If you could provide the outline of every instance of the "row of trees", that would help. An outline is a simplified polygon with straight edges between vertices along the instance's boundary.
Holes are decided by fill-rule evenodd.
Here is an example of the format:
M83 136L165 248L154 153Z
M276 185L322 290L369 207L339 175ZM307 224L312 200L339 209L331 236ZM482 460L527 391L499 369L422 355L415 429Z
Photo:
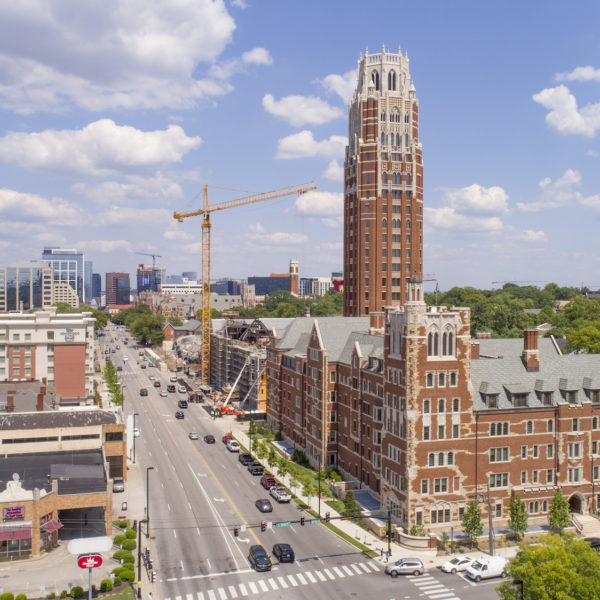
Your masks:
M121 311L111 319L113 323L127 326L130 332L137 340L141 344L152 346L157 346L163 343L164 338L163 327L165 323L165 318L161 315L154 315L149 305L143 304L136 307L126 309Z
M123 401L123 392L118 377L116 369L112 361L107 361L104 372L104 378L108 389L111 394L115 404L121 405Z
M54 305L58 314L73 313L91 312L93 317L96 319L94 326L96 332L104 328L108 322L108 317L106 313L89 306L83 306L76 309L67 303L61 302Z

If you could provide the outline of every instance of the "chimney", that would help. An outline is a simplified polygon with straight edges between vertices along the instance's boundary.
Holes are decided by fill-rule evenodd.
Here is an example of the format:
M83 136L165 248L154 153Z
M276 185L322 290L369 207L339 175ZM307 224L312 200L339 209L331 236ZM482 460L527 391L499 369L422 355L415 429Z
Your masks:
M479 342L472 340L471 343L471 359L479 359L480 357L480 346Z
M540 365L538 343L538 336L539 334L537 329L529 329L524 331L524 346L521 358L525 367L528 372L538 372Z
M310 311L310 307L308 306L306 306L304 312L304 317L309 317L311 316Z
M384 335L385 313L380 311L374 311L369 313L370 321L370 335Z
M476 339L491 339L491 332L477 332L476 335Z

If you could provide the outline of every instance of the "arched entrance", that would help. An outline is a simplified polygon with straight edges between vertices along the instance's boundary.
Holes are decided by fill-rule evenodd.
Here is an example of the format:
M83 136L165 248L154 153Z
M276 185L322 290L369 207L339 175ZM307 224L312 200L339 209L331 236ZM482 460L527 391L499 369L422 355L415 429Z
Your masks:
M569 511L573 513L580 514L584 514L585 504L585 500L583 496L578 493L574 493L569 499Z

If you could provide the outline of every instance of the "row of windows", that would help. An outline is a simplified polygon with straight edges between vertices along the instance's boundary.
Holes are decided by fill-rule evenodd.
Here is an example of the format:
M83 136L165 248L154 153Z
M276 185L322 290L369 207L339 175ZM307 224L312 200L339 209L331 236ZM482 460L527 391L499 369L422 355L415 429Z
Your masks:
M435 466L454 465L454 454L451 450L450 452L429 453L428 458L428 466Z
M429 332L427 339L427 349L429 357L436 356L450 356L454 355L454 335L452 331L445 331L441 337L442 342L440 347L440 336L439 332Z
M445 433L447 433L445 425L439 425L437 429L437 440L448 439ZM426 441L432 440L432 432L430 426L423 426L423 440ZM460 436L460 426L457 424L453 424L451 430L451 439L458 439Z
M382 146L386 145L399 148L402 144L402 141L404 141L404 148L408 148L409 144L409 135L404 133L404 140L402 138L402 134L398 133L391 133L386 135L384 131L381 134L380 141Z
M402 221L399 217L398 219L392 219L391 221L391 225L392 229L401 229L402 225ZM382 228L387 228L388 226L388 219L383 217L382 222ZM410 219L406 219L406 221L405 225L406 229L411 229L411 221Z
M531 483L538 484L547 483L545 484L550 484L554 483L554 469L548 469L544 471L535 470L531 471ZM509 473L495 473L490 475L489 482L490 488L504 488L509 487ZM580 473L581 469L568 469L568 480L571 482L579 481ZM528 484L528 471L521 471L520 476L520 484ZM542 476L545 472L545 481L542 481Z
M389 174L390 178L390 181L388 181L388 174L384 171L382 174L382 184L385 185L390 182L393 185L400 185L402 182L402 173L398 172L393 172ZM411 185L411 180L412 178L410 173L404 173L406 185ZM367 179L366 183L370 183L370 174L367 174Z
M437 402L437 412L442 413L446 412L446 399L440 398ZM452 412L460 412L460 398L452 398ZM423 404L423 413L427 414L431 412L431 399L424 399Z
M449 387L456 387L458 382L458 371L450 371L447 378L445 371L438 371L437 374L437 387L446 387L447 379ZM436 385L436 372L426 372L426 387L431 388Z
M448 478L435 478L433 481L432 492L437 494L442 493L448 493ZM421 482L421 494L428 494L430 487L430 481L427 479L423 479Z

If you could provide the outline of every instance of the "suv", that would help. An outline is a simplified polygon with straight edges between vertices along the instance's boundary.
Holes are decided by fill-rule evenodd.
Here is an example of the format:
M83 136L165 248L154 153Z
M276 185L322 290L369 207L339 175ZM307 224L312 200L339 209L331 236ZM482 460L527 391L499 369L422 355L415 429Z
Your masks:
M269 557L266 551L263 546L259 545L252 545L250 548L248 559L253 568L257 571L271 571L271 562Z
M227 449L231 452L240 452L240 447L239 443L235 440L231 439L226 445Z
M417 558L403 558L386 566L385 573L391 575L391 577L396 577L401 574L414 575L422 575L424 572L424 566L421 560Z
M265 489L269 489L275 486L277 483L275 479L272 474L268 473L261 477L260 483Z
M183 409L184 408L188 408L188 404L186 400L179 400L178 403L178 407Z
M254 461L248 465L248 470L252 475L259 476L263 475L264 471L264 470L263 466L258 462Z
M175 386L171 384L167 386L167 391L171 393L175 393Z
M140 388L139 395L142 396L148 396L148 390L145 388Z
M125 484L123 478L118 477L113 479L113 492L124 492L125 488Z
M253 457L250 454L246 453L241 453L238 458L239 461L242 465L247 466L254 461Z

